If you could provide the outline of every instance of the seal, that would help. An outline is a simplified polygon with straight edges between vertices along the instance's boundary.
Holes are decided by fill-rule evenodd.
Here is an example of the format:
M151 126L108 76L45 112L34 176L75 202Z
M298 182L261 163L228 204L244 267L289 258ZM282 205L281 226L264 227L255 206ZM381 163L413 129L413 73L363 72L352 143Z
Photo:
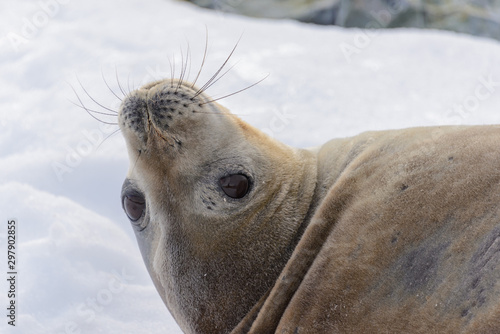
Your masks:
M151 83L131 93L125 98L119 111L118 122L127 144L130 168L122 189L123 208L133 226L146 267L162 299L185 333L429 333L463 333L500 331L500 126L450 126L369 132L350 138L335 139L315 149L292 148L273 139L236 117L195 86L181 79L169 79Z

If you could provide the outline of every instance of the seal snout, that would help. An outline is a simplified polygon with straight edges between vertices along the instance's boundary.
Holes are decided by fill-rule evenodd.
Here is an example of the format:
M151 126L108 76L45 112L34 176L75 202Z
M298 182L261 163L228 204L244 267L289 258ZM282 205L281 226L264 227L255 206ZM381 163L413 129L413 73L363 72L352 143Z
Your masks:
M170 138L175 140L175 133L183 127L182 125L193 120L195 114L203 109L202 97L197 92L190 84L175 80L165 80L146 85L128 95L123 102L119 117L119 122L122 130L126 129L133 132L145 145L149 137L157 135L164 139Z
M147 101L148 111L151 122L159 129L166 131L174 127L176 123L183 122L186 118L190 118L191 114L195 114L200 107L200 102L196 96L194 91L185 86L172 84L169 82L152 87L148 92Z
M126 138L128 137L127 133L133 132L143 144L147 141L146 127L147 121L147 105L146 100L141 95L139 91L135 91L125 98L121 106L118 117L118 122L120 127Z

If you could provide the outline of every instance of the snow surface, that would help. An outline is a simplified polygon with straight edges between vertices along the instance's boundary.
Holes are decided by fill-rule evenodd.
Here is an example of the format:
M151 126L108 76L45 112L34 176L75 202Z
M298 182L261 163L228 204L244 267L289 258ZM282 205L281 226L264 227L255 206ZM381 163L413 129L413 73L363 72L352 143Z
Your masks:
M18 246L17 327L8 326L6 316L1 316L0 333L180 333L153 287L140 256L132 230L121 208L119 194L128 166L125 144L119 133L111 135L117 126L103 126L74 104L79 102L74 90L88 108L104 112L85 92L102 105L116 110L120 102L106 86L105 81L118 96L122 96L117 80L126 92L149 81L171 76L171 62L179 76L181 59L187 60L189 50L190 78L194 78L201 63L208 29L208 56L199 82L203 83L217 70L239 40L238 46L231 60L232 70L207 92L218 98L248 86L268 75L259 85L221 101L245 120L290 145L305 147L319 145L331 138L349 136L368 130L449 124L483 124L500 123L500 47L497 42L453 33L405 29L373 32L304 24L295 22L245 18L197 8L187 3L166 0L122 1L21 0L0 3L0 235L0 266L6 275L6 221L13 216L18 220ZM8 287L5 279L0 279L0 308L6 313ZM103 117L110 123L116 119Z

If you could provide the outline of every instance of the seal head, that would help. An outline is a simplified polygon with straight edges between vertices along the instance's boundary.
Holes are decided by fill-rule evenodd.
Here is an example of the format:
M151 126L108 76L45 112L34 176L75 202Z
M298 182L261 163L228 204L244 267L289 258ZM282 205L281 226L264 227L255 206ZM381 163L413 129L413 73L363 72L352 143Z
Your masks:
M143 258L152 279L163 300L184 332L190 333L230 332L254 307L258 308L290 257L314 208L313 200L316 183L316 157L309 151L291 148L276 141L239 119L191 84L180 80L164 80L149 84L129 94L123 102L119 114L119 125L126 140L130 161L130 168L122 189L122 205L133 225Z

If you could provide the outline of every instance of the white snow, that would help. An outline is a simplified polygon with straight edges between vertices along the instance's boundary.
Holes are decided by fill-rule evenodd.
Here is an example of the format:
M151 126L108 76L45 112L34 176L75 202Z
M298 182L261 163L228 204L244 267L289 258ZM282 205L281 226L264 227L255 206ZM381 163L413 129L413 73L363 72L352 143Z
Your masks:
M123 139L114 126L103 126L74 104L79 102L73 88L88 108L104 112L84 91L101 104L116 111L120 102L106 86L105 80L117 95L122 96L117 78L125 92L147 82L170 76L172 62L177 76L189 52L190 78L194 78L201 63L208 30L208 55L199 83L206 82L240 41L230 62L234 66L229 73L207 91L215 97L225 96L270 75L255 87L220 101L243 119L290 145L305 147L319 145L330 138L348 136L369 130L448 124L500 124L500 47L498 42L454 33L405 29L373 32L309 25L285 20L279 21L245 18L197 8L187 3L168 0L120 1L21 0L0 3L0 220L0 265L3 277L7 275L7 220L14 217L18 220L18 271L16 328L7 325L7 283L5 278L0 279L0 333L180 333L153 287L138 250L132 230L121 208L119 194L128 166L128 159ZM110 123L116 118L102 116Z

